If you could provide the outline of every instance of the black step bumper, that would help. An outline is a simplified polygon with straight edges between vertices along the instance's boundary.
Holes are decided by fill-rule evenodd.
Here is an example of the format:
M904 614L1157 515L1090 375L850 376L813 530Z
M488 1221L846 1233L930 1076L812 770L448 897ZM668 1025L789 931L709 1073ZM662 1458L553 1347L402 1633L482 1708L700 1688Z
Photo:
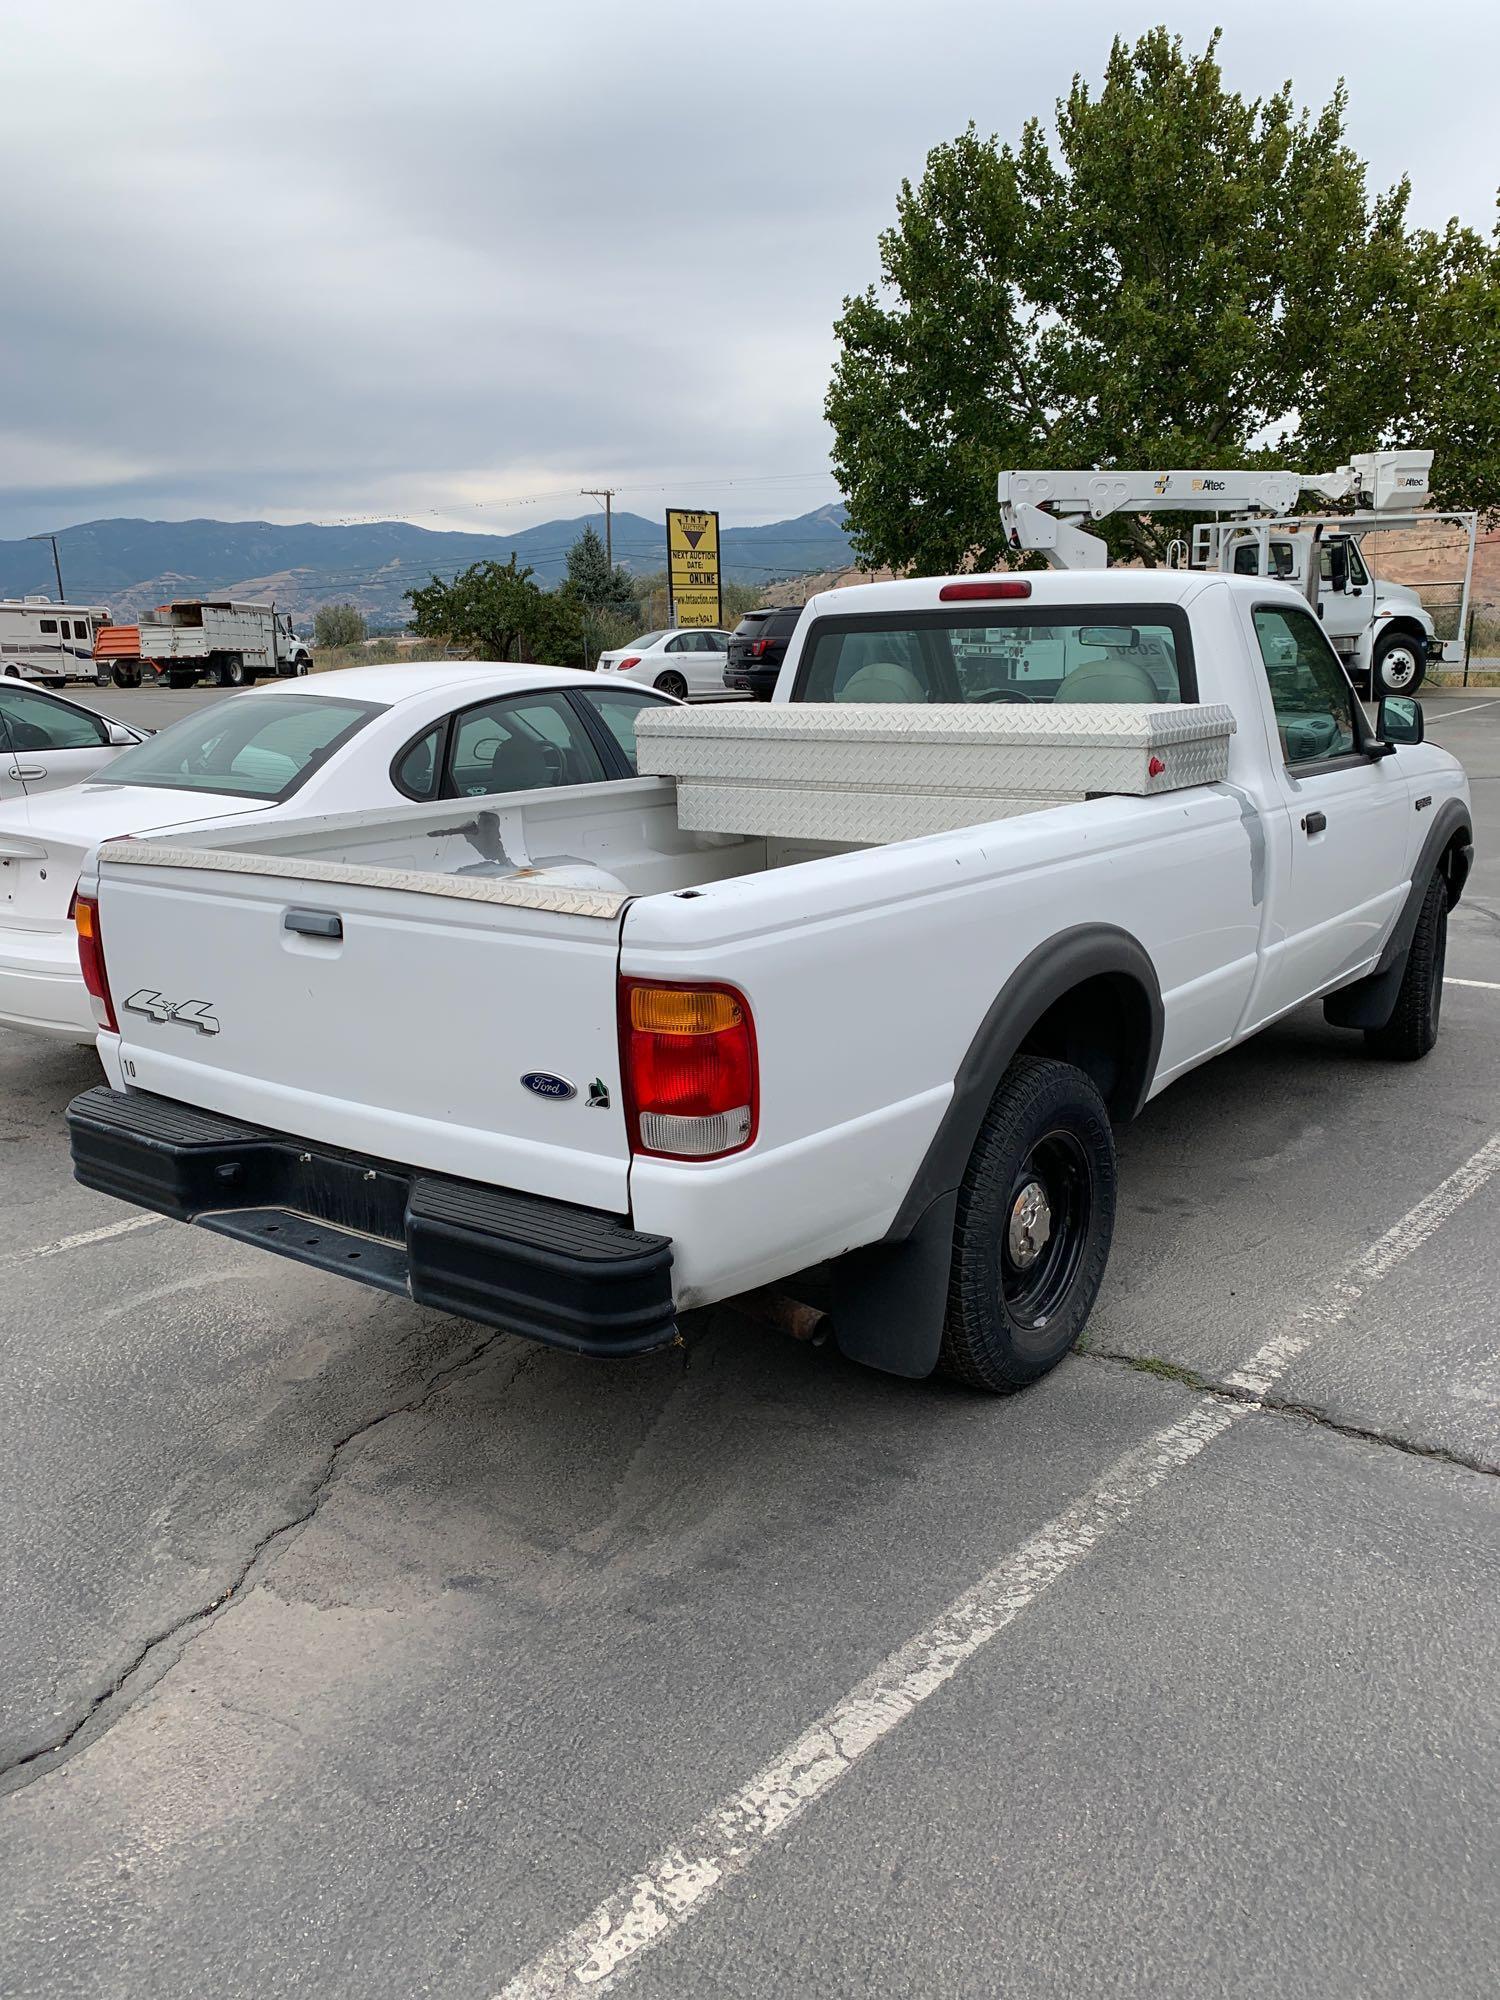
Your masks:
M618 1216L494 1187L446 1178L333 1149L141 1093L121 1093L100 1085L75 1099L67 1112L75 1177L90 1188L439 1309L573 1351L595 1355L637 1354L669 1343L675 1335L670 1239L634 1231Z

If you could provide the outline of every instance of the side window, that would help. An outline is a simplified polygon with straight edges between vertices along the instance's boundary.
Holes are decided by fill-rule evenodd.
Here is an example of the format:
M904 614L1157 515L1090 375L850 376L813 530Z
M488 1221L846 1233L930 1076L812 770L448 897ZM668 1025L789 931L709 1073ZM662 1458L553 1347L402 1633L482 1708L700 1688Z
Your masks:
M688 632L677 635L668 641L665 650L670 653L677 653L695 650L696 634Z
M90 712L25 691L6 688L0 695L0 703L15 752L98 748L109 743L107 726Z
M1245 543L1235 549L1233 563L1234 574L1254 576L1259 574L1259 549L1253 544Z
M434 725L399 754L392 766L391 777L396 788L412 799L422 801L433 799L436 794L439 771L439 756L443 724Z
M659 710L669 704L643 696L633 695L622 688L609 690L579 690L581 698L590 704L622 752L632 773L637 772L636 723L643 709Z
M58 630L57 620L51 619L43 619L39 621L39 631L45 635L56 635Z
M462 712L453 731L444 786L447 795L474 796L605 780L603 762L579 719L561 695L541 694L487 702Z
M1256 634L1270 689L1285 760L1289 766L1351 754L1356 745L1353 715L1354 693L1322 630L1310 612L1277 606L1259 608L1253 613Z

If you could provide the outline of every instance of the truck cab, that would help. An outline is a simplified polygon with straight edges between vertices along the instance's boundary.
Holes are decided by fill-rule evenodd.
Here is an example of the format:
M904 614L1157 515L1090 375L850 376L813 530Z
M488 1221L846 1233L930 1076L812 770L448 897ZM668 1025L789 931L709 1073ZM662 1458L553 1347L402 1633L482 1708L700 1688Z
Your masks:
M1264 574L1297 587L1313 601L1307 586L1309 565L1316 549L1318 580L1315 606L1328 637L1353 677L1374 697L1411 694L1422 684L1429 655L1437 652L1434 620L1412 588L1374 577L1363 554L1361 536L1345 532L1316 536L1292 526L1265 533L1248 523L1223 533L1217 566L1244 577Z

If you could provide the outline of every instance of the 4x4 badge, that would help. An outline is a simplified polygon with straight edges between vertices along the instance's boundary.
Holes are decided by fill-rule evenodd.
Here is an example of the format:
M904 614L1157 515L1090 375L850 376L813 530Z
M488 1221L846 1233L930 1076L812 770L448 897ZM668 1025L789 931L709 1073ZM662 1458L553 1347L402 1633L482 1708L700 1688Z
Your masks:
M220 1022L211 1010L214 1003L204 1000L192 999L174 1003L165 1000L158 990L142 988L132 993L123 1003L124 1009L141 1013L159 1024L171 1023L192 1028L203 1035L217 1035L220 1031Z

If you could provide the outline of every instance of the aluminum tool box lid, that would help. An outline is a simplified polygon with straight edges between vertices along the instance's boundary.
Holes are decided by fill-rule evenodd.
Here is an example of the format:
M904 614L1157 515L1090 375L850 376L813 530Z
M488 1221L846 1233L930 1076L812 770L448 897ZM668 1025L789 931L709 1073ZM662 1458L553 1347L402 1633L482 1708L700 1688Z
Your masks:
M1224 779L1235 720L1227 705L1035 704L1019 705L802 704L751 708L678 709L644 712L638 722L639 769L677 781L679 823L687 830L843 841L885 842L992 820L1108 792L1147 796Z

